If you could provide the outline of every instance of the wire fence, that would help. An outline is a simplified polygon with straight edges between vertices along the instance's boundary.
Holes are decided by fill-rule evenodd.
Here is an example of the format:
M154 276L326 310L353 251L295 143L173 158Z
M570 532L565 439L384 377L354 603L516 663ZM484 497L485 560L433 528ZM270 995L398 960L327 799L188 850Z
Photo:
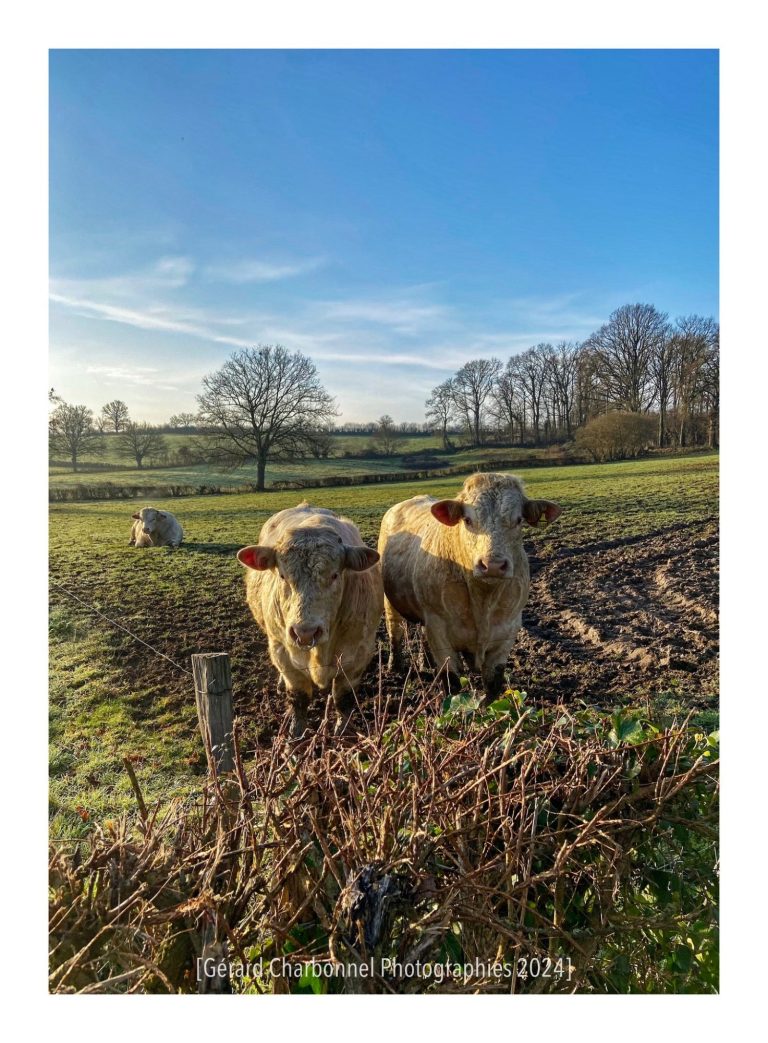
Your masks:
M50 586L66 595L109 624L122 631L147 648L156 655L168 661L177 669L192 677L192 671L178 663L169 656L152 645L127 627L108 616L73 592L56 581L50 580Z

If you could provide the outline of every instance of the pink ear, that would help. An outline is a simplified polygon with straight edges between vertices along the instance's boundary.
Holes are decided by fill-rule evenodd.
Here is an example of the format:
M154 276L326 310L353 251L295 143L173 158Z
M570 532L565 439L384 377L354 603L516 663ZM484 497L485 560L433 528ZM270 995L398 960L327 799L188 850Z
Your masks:
M562 512L561 506L551 501L538 499L536 500L525 500L523 507L523 514L527 523L533 526L537 525L543 516L547 524L555 520Z
M431 506L431 513L440 523L449 526L455 526L460 522L464 515L464 506L460 501L449 499L438 501Z
M344 567L353 571L362 572L370 568L379 561L380 557L379 553L367 547L361 546L345 546L345 554Z
M276 563L275 551L272 547L256 546L248 546L238 551L237 556L239 562L246 567L260 571L264 571L274 567Z
M140 514L138 513L133 513L132 516L133 519L140 520Z

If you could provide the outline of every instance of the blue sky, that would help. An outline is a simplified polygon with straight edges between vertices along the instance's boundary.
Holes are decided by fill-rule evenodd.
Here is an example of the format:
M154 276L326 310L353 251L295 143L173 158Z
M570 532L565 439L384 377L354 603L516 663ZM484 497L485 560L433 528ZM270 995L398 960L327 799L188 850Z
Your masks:
M50 66L50 162L51 382L66 399L98 408L114 396L126 399L135 418L159 421L180 410L194 410L201 379L237 347L277 341L311 355L346 420L369 419L388 411L398 420L422 420L425 395L469 358L494 355L503 359L541 340L583 339L623 303L648 300L671 314L718 314L718 66L713 51L53 51Z

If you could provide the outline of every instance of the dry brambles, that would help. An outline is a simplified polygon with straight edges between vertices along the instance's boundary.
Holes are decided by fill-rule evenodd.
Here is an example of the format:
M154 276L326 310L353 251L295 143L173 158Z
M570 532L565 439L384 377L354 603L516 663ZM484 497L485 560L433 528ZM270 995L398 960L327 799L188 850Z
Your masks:
M469 689L445 703L439 690L410 675L399 698L386 691L380 683L355 733L335 737L327 713L316 733L291 748L282 732L269 749L259 748L245 762L237 747L235 773L208 782L198 801L147 809L140 798L137 817L98 825L88 842L64 842L51 857L51 987L54 992L197 992L196 957L224 955L245 965L261 959L273 969L262 977L215 979L205 988L257 992L453 992L650 991L668 988L665 966L689 992L716 989L711 938L716 900L715 817L718 767L716 737L699 734L688 720L658 728L641 715L605 717L588 708L526 705L525 695L510 691L489 709L482 709ZM319 977L311 972L313 959L335 968L371 964L373 976ZM283 974L275 956L307 965L300 979ZM393 961L420 966L419 974L407 978ZM558 960L573 968L568 975L553 973ZM507 968L503 978L488 970L495 962Z

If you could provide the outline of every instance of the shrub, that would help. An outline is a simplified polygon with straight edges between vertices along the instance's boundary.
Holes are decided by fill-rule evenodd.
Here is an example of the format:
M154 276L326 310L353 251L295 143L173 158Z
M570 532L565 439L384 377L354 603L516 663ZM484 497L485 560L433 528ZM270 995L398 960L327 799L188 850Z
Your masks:
M628 459L638 457L653 445L656 428L655 419L645 414L615 411L594 418L576 432L575 437L577 448L584 451L596 462L601 462Z
M400 699L378 692L357 736L333 737L327 718L313 736L286 757L280 736L272 749L260 749L246 773L238 752L235 778L208 783L201 806L177 804L163 815L150 809L135 824L123 820L95 826L89 841L73 855L58 847L51 859L52 929L51 983L54 991L195 991L194 960L206 938L213 951L248 960L328 961L327 966L372 964L371 980L316 977L309 962L300 978L268 973L266 980L235 981L237 990L291 992L711 992L717 990L716 855L717 738L675 721L659 728L642 711L600 715L596 711L525 707L525 694L513 690L484 710L469 689L444 702L432 689L405 689ZM407 978L385 961L420 964L422 971ZM468 979L455 970L478 962L483 967ZM510 968L504 978L487 969L495 964Z

